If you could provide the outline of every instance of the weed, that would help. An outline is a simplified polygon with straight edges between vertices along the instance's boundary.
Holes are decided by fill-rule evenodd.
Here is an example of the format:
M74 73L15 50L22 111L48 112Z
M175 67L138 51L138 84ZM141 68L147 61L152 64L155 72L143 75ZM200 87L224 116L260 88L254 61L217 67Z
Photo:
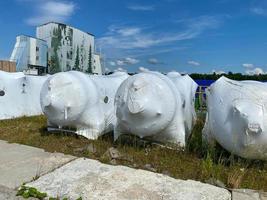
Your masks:
M42 200L46 198L47 197L47 193L44 193L37 190L36 188L27 186L24 183L19 189L16 195L17 196L21 196L26 199L30 198L31 197L36 198L40 200ZM60 200L60 198L58 197L50 197L47 199L52 200ZM66 197L61 200L68 200L70 199ZM82 200L82 197L80 197L75 200Z
M22 185L18 191L16 195L17 196L22 196L22 197L27 199L28 198L33 197L41 200L47 197L47 194L45 193L43 193L39 191L35 188L34 187L30 187L23 185Z
M227 183L228 187L233 188L239 188L241 186L242 180L244 176L245 172L245 170L239 169L237 168L235 169L231 172L228 174Z
M212 174L214 168L213 161L211 158L210 154L208 153L206 158L202 161L202 165L203 173L204 177L208 177L213 176L213 172Z

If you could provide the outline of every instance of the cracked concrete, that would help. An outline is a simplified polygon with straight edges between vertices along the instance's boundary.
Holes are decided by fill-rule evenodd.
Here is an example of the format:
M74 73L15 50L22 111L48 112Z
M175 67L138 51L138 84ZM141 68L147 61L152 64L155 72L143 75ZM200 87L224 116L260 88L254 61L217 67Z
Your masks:
M41 149L23 145L17 144L11 144L0 140L0 185L4 186L11 189L14 189L20 186L22 183L29 182L38 177L52 171L57 168L71 161L76 158L73 156L66 155L59 153L48 153Z
M92 200L96 199L101 200L107 199L128 200L135 200L133 199L144 200L148 199L159 200L163 199L174 200L178 199L185 200L211 200L215 199L220 200L231 200L231 193L225 189L195 181L189 180L185 181L172 178L168 176L143 170L138 170L123 166L113 166L104 164L94 160L81 158L73 161L59 168L52 172L41 177L37 180L26 185L37 188L40 191L46 192L50 196L67 197L71 199L76 199L80 197L84 200Z

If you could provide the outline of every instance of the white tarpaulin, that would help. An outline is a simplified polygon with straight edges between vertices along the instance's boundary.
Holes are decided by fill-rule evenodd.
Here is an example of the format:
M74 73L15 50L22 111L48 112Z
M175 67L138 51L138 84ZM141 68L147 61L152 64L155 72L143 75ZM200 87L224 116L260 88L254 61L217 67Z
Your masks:
M0 71L0 119L8 119L25 116L30 116L43 114L40 105L40 91L43 84L47 78L47 76L35 76L25 75L20 72L16 73L12 73Z
M194 97L197 85L189 76L182 76L175 72L170 73L166 76L157 72L147 71L146 71L130 77L122 83L116 94L115 105L117 119L117 123L114 132L114 136L116 140L121 134L132 134L137 135L142 138L144 137L148 137L155 141L176 143L185 146L186 138L191 130L195 118L194 103Z
M43 111L47 117L49 126L58 128L71 127L76 129L76 133L90 139L96 139L101 135L107 132L112 131L116 120L114 108L114 100L116 91L120 85L128 76L128 74L124 72L117 72L111 75L106 76L96 75L89 75L81 72L73 71L65 72L58 73L50 77L45 83L41 91L41 104Z
M264 83L253 81L234 81L224 77L221 77L207 89L208 112L205 126L203 130L203 136L208 142L212 143L216 141L228 151L245 158L254 159L267 159L267 85Z

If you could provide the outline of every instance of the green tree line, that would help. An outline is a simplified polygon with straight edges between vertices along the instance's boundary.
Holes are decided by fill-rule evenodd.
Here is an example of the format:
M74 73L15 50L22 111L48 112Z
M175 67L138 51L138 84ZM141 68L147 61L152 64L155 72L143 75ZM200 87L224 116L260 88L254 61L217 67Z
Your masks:
M267 81L267 74L251 75L245 75L241 73L234 73L230 72L226 74L215 74L217 73L209 74L204 74L194 73L190 74L190 77L193 79L210 80L216 80L220 78L222 76L224 76L231 79L236 80L250 80L263 81Z

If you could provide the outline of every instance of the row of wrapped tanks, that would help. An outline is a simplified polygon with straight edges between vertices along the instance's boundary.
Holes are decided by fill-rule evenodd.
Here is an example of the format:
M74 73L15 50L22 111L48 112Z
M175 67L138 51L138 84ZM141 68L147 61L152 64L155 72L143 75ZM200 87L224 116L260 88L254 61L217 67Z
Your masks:
M162 143L175 143L182 147L186 146L197 118L195 110L195 96L198 85L187 75L181 75L176 72L171 72L166 75L152 71L144 70L139 73L131 76L124 72L116 72L110 75L103 76L99 75L90 75L75 71L63 72L50 76L28 76L21 73L9 73L0 71L0 119L6 119L23 116L38 115L44 113L48 120L48 129L53 130L63 130L70 127L75 129L75 133L94 140L105 133L113 132L115 141L123 134L130 134ZM255 81L235 81L222 77L206 89L207 105L206 121L202 133L202 138L210 144L217 142L228 151L239 156L250 159L258 159L267 160L267 84Z

